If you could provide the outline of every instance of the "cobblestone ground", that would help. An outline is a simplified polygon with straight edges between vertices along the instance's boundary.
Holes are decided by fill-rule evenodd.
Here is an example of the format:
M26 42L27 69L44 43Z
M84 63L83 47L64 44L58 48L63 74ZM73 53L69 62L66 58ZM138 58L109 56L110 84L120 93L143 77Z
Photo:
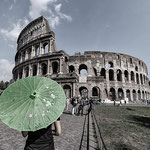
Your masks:
M56 150L78 150L80 144L83 127L83 123L85 118L85 115L81 116L74 116L67 112L63 114L62 114L61 118L62 130L62 135L54 138ZM0 150L23 150L25 143L26 138L22 137L21 133L12 129L9 128L4 124L0 121ZM70 109L68 110L71 110L71 106Z

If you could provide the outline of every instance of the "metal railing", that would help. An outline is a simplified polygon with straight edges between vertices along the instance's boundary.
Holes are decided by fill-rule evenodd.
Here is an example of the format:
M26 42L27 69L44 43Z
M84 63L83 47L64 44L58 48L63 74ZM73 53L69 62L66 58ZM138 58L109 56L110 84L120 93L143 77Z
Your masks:
M100 129L98 126L98 125L95 115L93 111L91 111L91 114L93 121L96 133L98 144L99 149L102 150L107 150L106 146L103 139L101 134Z

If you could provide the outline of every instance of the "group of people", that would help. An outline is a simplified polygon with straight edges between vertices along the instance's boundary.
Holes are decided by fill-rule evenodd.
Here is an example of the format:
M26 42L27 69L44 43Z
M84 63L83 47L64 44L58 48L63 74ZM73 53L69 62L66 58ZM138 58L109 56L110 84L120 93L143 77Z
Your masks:
M85 111L85 106L88 106L86 107L88 110L87 109L88 113L92 110L93 105L92 104L92 100L85 98L87 99L81 98L81 99L77 97L72 97L74 98L67 98L66 106L66 110L69 111L69 106L71 103L72 110L71 111L72 115L76 115L79 116L79 115L83 116L83 114Z

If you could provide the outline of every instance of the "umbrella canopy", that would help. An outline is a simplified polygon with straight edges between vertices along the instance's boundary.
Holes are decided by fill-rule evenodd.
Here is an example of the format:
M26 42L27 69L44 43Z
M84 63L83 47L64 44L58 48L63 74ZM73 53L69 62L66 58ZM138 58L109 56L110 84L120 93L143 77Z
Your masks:
M35 131L46 127L57 120L58 118L62 113L65 107L66 99L66 97L63 89L57 82L50 79L48 78L35 76L33 77L29 77L18 80L7 88L0 97L0 119L7 125L11 128L21 131Z

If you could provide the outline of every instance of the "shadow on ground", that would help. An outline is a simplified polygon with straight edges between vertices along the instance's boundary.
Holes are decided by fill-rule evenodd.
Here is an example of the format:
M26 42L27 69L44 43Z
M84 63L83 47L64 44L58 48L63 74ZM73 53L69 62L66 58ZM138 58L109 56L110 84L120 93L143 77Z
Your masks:
M150 128L150 117L143 116L131 115L129 118L130 122L132 119L132 123L134 123L139 125L143 127Z

